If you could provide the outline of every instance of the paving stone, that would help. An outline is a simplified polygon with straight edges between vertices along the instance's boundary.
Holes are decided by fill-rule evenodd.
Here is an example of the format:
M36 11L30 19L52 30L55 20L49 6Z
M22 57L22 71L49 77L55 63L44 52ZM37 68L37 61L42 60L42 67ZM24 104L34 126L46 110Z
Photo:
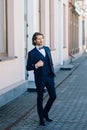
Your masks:
M24 94L17 98L13 101L7 104L0 108L0 130L6 130L4 129L12 124L14 124L7 130L87 130L87 54L85 55L84 55L73 63L74 65L73 69L70 71L60 71L58 72L55 80L56 86L57 98L53 105L51 110L49 114L50 114L50 116L53 120L53 122L51 123L46 122L46 126L42 127L38 125L38 121L39 121L37 113L37 109L35 105L36 103L36 96L37 96L35 92L25 92ZM48 97L47 92L45 93L44 104L45 104L47 100ZM31 110L31 111L28 110L32 109Z

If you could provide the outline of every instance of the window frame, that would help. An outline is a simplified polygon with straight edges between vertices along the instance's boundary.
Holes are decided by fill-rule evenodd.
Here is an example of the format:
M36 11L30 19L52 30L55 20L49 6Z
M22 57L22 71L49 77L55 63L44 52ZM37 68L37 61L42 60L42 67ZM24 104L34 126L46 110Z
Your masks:
M6 51L4 52L0 52L0 58L3 57L9 56L8 55L8 46L7 33L7 0L4 0L4 30L5 36L4 34L5 42L6 42L5 45Z

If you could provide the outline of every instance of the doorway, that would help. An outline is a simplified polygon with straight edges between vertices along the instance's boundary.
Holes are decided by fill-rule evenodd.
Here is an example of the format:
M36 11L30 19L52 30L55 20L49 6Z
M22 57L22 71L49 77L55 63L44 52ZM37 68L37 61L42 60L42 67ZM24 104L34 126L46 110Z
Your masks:
M28 0L24 0L24 42L25 40L24 45L24 50L25 64L25 78L27 81L28 77L28 72L26 70L27 57L28 51L28 36L29 38L28 29L29 28L28 21Z

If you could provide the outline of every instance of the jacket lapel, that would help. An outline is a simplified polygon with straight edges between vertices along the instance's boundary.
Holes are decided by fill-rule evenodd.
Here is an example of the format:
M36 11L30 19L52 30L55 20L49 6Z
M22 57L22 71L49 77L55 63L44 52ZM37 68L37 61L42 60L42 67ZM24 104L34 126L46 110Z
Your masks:
M45 51L49 58L50 60L50 55L48 50L46 50L48 49L44 47Z
M35 48L36 54L40 57L44 58L44 56L38 51L36 47Z

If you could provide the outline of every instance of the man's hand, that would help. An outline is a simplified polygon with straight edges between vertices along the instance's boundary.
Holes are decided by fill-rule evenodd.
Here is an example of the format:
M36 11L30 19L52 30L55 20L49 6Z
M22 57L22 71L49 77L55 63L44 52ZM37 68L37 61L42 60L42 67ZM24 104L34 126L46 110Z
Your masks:
M41 67L45 64L44 63L42 60L39 60L35 65L36 68Z

